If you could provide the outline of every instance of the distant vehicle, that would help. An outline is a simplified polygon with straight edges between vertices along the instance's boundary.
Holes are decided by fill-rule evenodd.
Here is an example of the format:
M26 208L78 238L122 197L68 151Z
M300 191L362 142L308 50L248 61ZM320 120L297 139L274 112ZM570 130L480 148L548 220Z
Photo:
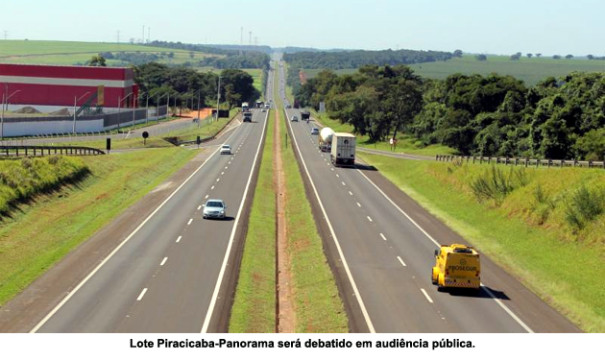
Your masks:
M260 108L264 106L262 105L265 104L261 101L257 101L255 106L256 108Z
M245 112L249 110L249 103L247 102L243 102L242 105L242 112Z
M262 108L261 112L262 111L264 113L265 113L267 109L266 108Z
M223 144L221 147L220 152L221 156L223 154L231 154L231 149L230 145L226 144Z
M269 109L270 107L270 102L266 104L265 105L265 109Z
M479 290L480 286L480 261L478 252L471 247L459 244L454 244L450 245L442 245L439 249L435 250L435 265L432 269L432 283L436 285L440 288L450 287L451 288L469 288Z
M224 201L220 199L209 199L205 204L203 208L203 219L212 218L217 218L221 219L225 218L226 212L227 207Z
M319 133L319 129L315 127L314 126L311 130L311 135L318 135Z
M301 114L301 120L309 120L310 118L310 112L308 111L302 111Z
M243 113L243 122L251 122L252 120L252 112L247 111Z
M331 150L331 160L332 164L336 166L347 165L353 166L355 163L355 155L356 139L354 135L349 133L334 133L332 137Z
M335 132L330 128L328 127L323 127L319 133L318 140L318 145L319 149L323 152L330 152L331 148L332 138Z
M298 121L298 117L296 115L292 115L290 120L293 122L297 122Z

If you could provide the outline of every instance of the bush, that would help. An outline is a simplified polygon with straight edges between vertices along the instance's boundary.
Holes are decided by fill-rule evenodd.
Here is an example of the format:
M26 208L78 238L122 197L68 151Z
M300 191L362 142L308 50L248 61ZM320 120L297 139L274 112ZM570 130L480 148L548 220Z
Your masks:
M584 185L572 194L565 207L565 218L568 224L573 228L577 230L583 229L587 223L595 219L605 211L605 188L602 187L594 190L590 190Z
M507 175L501 168L492 165L492 168L479 176L470 184L471 188L475 196L480 201L493 199L497 204L501 203L504 198L515 189L528 183L527 175L524 168L519 168L515 169L511 168Z

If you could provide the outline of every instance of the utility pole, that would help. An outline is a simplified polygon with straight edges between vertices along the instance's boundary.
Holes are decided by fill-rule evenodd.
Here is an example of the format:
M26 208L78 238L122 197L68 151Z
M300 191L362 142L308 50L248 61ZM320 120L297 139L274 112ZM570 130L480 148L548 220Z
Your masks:
M252 31L249 31L249 45L252 45Z

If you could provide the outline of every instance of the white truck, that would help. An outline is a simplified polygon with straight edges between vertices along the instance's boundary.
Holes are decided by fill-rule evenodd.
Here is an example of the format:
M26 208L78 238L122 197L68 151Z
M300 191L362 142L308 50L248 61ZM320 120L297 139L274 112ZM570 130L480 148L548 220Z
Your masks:
M320 151L325 152L329 152L331 147L332 137L335 133L332 129L328 127L323 127L319 133L318 138L318 147Z
M246 112L249 111L249 103L247 102L243 102L242 105L242 112Z
M356 139L354 135L349 133L334 133L332 137L331 152L331 160L332 164L336 166L340 166L345 165L354 166L355 162L355 157Z

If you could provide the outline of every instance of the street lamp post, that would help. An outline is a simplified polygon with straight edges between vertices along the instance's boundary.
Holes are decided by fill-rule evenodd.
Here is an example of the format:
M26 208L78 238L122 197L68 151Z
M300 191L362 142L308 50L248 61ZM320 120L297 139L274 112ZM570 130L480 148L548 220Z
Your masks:
M159 113L160 109L160 99L167 95L168 95L168 93L157 97L156 108L156 113L157 121L159 122L160 117Z
M198 100L197 104L198 116L197 115L198 123L198 128L200 127L201 121L200 116L201 116L200 112L201 90L198 90Z
M22 90L17 90L15 91L11 94L7 96L8 88L9 87L5 86L5 92L3 92L2 107L0 118L0 140L3 140L4 132L4 117L5 105L6 103L6 108L8 108L8 102L12 96L20 92Z
M217 104L216 117L216 121L218 121L219 117L219 112L220 94L220 90L221 76L220 74L218 80L217 97Z
M90 93L90 91L88 91L78 98L77 96L74 96L74 102L73 117L73 121L72 132L75 136L76 132L76 111L77 101L81 99L83 97Z
M118 97L118 126L117 128L119 134L120 124L120 112L121 102L134 93L130 92L130 93L123 97Z

